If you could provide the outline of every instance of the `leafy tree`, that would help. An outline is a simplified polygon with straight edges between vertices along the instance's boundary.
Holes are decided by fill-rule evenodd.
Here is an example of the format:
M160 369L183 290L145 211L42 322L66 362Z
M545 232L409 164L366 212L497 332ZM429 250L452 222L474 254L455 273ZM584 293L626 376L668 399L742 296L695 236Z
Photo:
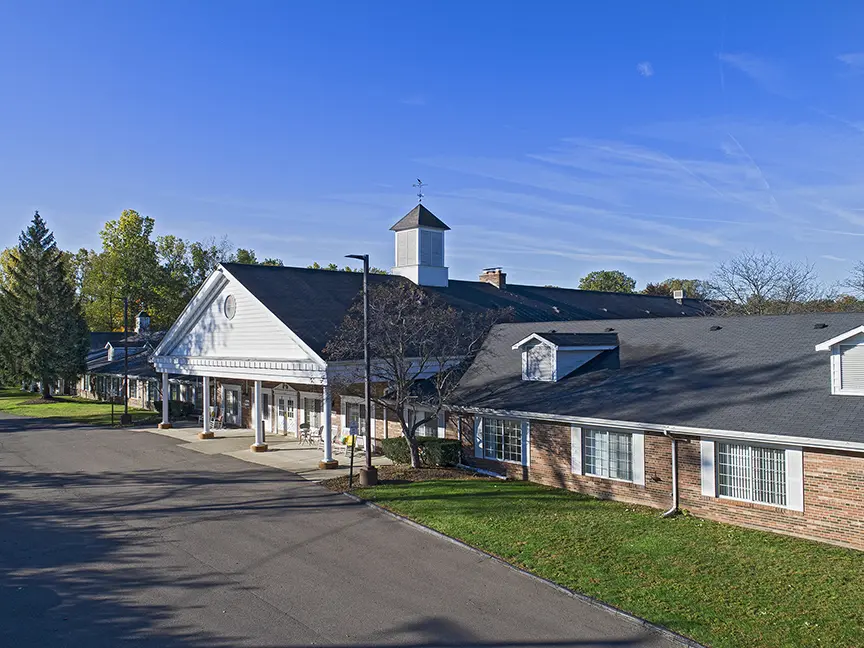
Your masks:
M37 211L30 226L20 234L18 247L9 254L10 262L5 266L6 282L0 290L0 369L4 379L18 382L40 381L44 399L51 398L50 388L57 378L71 379L84 371L86 354L89 348L88 331L63 254L57 247L53 235Z
M339 267L336 263L330 263L326 266L322 266L318 262L314 262L306 267L309 269L317 269L333 271L356 272L362 272L362 268L356 269L350 266ZM370 267L369 271L370 274L385 275L389 274L389 271L374 267Z
M14 248L5 248L0 254L0 288L9 288L11 280L11 273L17 263L14 253Z
M387 282L371 286L369 293L369 335L372 381L382 387L373 398L374 402L388 410L394 420L398 420L409 447L412 467L420 467L417 431L430 421L435 420L451 401L459 379L474 357L491 326L510 314L506 311L486 311L469 313L449 306L439 297L409 282ZM350 310L325 349L333 360L346 361L346 370L340 378L348 385L362 382L363 362L357 360L363 357L363 304L359 300ZM430 412L425 416L408 417L408 410Z
M233 246L225 236L218 241L212 237L201 242L191 242L188 246L190 273L190 286L193 293L202 285L219 263L225 262L231 259Z
M276 258L266 258L260 265L270 266L283 267L284 265L283 260Z
M627 293L634 293L636 285L636 280L620 271L616 270L601 270L591 272L581 279L579 283L579 289L597 291Z
M236 263L241 264L257 265L258 263L257 257L254 251L250 249L239 248L231 260Z
M649 295L667 296L672 297L675 290L683 290L686 298L703 299L707 297L708 290L704 281L697 279L688 279L670 278L656 284L652 283L648 283L641 293Z

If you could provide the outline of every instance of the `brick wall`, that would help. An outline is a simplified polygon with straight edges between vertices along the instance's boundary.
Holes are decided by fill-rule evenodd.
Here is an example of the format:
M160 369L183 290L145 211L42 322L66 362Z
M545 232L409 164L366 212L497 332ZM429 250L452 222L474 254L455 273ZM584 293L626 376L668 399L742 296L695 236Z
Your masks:
M723 522L864 549L864 455L805 448L803 455L804 469L804 512L777 507L701 495L701 455L699 439L678 441L678 470L680 507L698 516ZM571 473L571 425L533 420L531 424L530 467L474 457L473 417L463 416L463 450L465 463L515 479L523 479L542 484L572 490L602 498L650 506L662 510L669 509L672 499L671 440L661 434L645 433L645 486Z
M803 455L804 473L804 511L794 511L773 506L701 496L700 448L698 440L688 444L679 444L679 482L681 506L698 516L743 526L783 533L864 549L864 455L805 448Z

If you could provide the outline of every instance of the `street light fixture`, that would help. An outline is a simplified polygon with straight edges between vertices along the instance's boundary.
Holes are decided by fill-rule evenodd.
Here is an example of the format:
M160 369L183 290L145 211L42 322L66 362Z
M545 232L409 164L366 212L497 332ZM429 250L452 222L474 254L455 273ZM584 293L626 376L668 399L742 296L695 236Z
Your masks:
M377 469L372 465L371 454L372 447L371 422L371 402L370 381L371 369L369 347L368 281L369 271L369 254L362 255L346 255L346 258L361 260L363 264L363 328L365 381L364 379L365 429L366 442L365 465L360 472L360 480L361 486L370 486L378 483Z

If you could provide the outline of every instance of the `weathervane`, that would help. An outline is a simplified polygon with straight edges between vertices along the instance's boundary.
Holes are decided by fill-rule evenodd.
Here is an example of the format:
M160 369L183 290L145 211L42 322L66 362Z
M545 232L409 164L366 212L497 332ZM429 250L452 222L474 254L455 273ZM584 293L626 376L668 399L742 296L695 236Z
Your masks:
M417 195L418 197L418 203L422 203L422 200L424 196L423 191L423 186L428 186L418 178L416 183L411 186L418 189Z

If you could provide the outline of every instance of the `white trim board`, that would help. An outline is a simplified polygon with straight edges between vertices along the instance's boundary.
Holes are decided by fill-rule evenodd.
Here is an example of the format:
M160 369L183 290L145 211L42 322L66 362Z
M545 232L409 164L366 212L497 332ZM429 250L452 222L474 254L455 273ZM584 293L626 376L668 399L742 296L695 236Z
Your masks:
M861 325L815 346L815 351L825 351L830 350L831 347L851 337L853 337L864 332L864 325Z

